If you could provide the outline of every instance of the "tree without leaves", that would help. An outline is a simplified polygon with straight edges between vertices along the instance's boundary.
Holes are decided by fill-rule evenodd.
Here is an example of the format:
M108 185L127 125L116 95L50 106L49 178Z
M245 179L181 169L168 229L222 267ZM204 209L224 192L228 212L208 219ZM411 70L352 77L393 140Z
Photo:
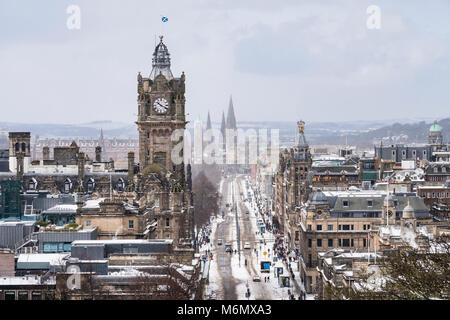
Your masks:
M202 170L195 178L193 182L194 202L195 209L194 222L198 229L204 225L209 222L211 215L217 213L219 210L218 202L219 204L219 195L218 190L216 185L210 182L210 181Z
M379 266L380 270L380 276L384 281L376 288L368 284L371 280L372 273L362 270L359 280L355 281L358 285L358 291L351 288L344 288L328 285L325 288L325 295L327 299L374 300L416 300L439 299L449 299L450 295L450 247L448 241L430 241L429 243L433 248L440 247L439 253L429 252L424 252L411 247L406 247L391 252L381 259Z

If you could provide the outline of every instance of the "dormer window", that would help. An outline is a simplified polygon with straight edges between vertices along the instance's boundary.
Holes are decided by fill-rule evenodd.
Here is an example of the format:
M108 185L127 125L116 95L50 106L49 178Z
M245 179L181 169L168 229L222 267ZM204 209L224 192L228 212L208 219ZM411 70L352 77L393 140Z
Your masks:
M373 200L367 200L367 207L371 207L369 208L373 207Z
M124 190L125 183L124 182L122 178L120 179L119 180L117 186L117 188L118 192L123 192Z
M94 192L95 184L94 180L92 179L93 178L89 179L87 186L87 192L90 193Z
M65 183L64 184L64 192L66 193L70 193L71 187L72 189L72 184L70 180L71 179L66 179Z
M342 203L343 207L349 207L349 201L347 200L342 200Z

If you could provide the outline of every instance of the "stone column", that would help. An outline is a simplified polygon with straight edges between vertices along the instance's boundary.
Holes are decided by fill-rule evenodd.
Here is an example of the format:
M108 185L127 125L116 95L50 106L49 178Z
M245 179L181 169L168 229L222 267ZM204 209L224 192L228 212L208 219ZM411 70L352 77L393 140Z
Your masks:
M78 193L82 193L84 192L83 183L84 176L85 162L85 156L84 152L79 152L77 161L78 163L78 186L77 191Z
M134 152L129 152L128 155L128 184L127 191L131 192L134 188L133 189L134 183L134 166L135 156Z
M16 157L17 165L16 169L17 179L19 182L22 182L23 175L24 173L24 159L25 153L23 152L16 152Z

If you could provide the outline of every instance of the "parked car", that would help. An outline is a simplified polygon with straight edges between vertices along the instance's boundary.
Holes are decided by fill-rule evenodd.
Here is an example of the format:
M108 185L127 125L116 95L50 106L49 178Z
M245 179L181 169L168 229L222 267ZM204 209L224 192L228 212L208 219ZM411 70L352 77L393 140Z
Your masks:
M230 252L231 254L232 252L233 251L231 247L226 247L225 251L228 253Z
M249 242L245 242L244 245L244 249L251 249L251 246Z
M222 245L223 241L222 243L222 239L217 239L217 245Z
M257 275L254 275L253 278L253 282L261 282L261 278Z

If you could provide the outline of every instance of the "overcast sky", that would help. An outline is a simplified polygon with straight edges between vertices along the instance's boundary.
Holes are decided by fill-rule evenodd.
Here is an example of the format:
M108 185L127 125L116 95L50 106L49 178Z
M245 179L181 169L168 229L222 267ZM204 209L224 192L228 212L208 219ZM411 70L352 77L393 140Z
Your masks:
M206 118L206 112L210 109L213 121L219 121L232 93L237 120L282 120L331 121L412 117L450 117L450 0L418 1L322 1L226 0L184 1L40 0L0 0L0 121L44 123L78 123L101 120L132 122L136 120L137 107L136 78L138 71L148 77L156 37L163 34L172 59L172 73L178 78L183 70L186 75L186 109L189 119ZM66 9L72 3L81 8L81 30L68 30ZM366 25L368 5L379 5L381 12L381 30L369 30ZM168 22L161 22L161 16L167 16Z

